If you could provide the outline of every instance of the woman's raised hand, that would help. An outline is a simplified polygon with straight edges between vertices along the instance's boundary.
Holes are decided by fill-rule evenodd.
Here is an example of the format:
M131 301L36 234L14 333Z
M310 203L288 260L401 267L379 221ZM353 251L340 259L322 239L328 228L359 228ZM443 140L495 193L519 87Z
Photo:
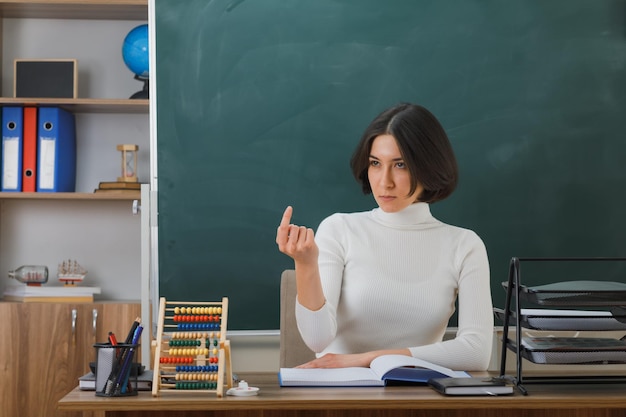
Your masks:
M314 231L310 228L303 226L298 226L290 223L293 212L293 208L288 206L283 215L280 224L277 229L276 242L280 251L289 256L297 263L309 264L313 263L317 264L319 251L314 239Z

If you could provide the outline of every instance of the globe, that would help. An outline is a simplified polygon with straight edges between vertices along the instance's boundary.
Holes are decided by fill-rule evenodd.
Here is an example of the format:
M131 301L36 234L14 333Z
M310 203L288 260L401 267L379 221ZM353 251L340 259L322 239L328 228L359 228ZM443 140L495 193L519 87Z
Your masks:
M135 74L137 78L144 79L149 79L149 59L148 36L148 24L142 24L132 29L125 37L122 48L122 54L124 62L129 69Z

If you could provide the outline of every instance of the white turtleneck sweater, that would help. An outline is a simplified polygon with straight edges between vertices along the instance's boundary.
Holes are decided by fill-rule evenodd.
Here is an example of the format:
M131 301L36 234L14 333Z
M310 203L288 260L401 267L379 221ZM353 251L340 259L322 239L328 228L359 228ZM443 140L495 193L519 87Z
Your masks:
M427 203L415 203L400 212L386 213L378 208L371 211L347 214L334 214L322 221L316 233L316 242L320 248L319 262L321 281L327 303L319 310L311 311L296 302L296 317L301 334L306 344L320 356L327 353L358 353L384 349L409 348L413 356L456 370L483 370L487 368L491 354L493 330L493 318L488 259L484 243L473 231L445 224L434 218ZM458 296L458 331L454 339L442 341L449 320L454 311Z

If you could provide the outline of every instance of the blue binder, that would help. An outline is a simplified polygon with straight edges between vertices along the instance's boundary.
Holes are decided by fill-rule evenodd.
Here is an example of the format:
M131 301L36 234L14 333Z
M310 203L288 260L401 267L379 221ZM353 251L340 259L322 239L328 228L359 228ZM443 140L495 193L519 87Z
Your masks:
M75 118L73 114L60 108L54 107L40 107L38 116L37 169L38 174L37 183L37 192L74 192L76 179L76 137Z
M20 192L22 188L22 166L23 144L23 112L22 107L2 107L2 137L0 190L3 192Z

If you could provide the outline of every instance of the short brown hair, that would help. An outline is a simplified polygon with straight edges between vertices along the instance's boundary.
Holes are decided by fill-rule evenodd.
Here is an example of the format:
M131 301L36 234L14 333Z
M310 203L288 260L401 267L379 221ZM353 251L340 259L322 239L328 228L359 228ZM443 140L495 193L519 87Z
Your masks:
M387 134L394 137L411 175L411 185L410 196L420 184L424 189L418 200L422 202L433 203L444 199L450 195L456 187L458 180L458 168L455 156L447 135L441 124L433 114L422 106L408 103L401 103L382 112L372 121L363 134L360 141L353 154L350 163L353 174L362 187L363 193L368 194L372 192L368 177L369 158L373 141L378 136Z

